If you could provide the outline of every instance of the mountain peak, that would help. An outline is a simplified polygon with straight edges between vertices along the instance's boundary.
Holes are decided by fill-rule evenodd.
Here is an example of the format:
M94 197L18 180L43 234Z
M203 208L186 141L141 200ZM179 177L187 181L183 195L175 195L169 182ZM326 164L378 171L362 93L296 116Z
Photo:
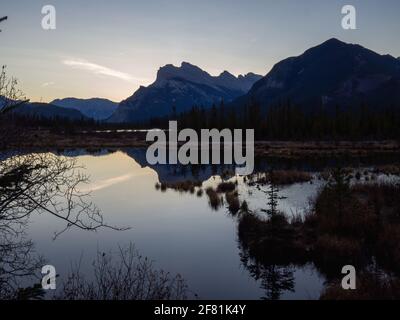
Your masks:
M347 43L337 39L338 38L332 38L328 40L327 40L320 44L310 48L311 49L306 50L305 53L310 52L320 51L322 52L324 51L339 50L342 48L354 46L354 45Z
M102 98L95 98L83 99L71 97L61 99L55 99L49 104L59 107L74 110L81 112L85 116L97 120L103 120L111 116L113 112L117 109L118 103Z
M196 66L187 62L182 62L180 66L178 67L172 64L168 64L158 70L156 83L165 80L170 80L176 78L184 79L190 81L202 83L205 82L209 82L208 78L212 77L208 73Z
M208 108L214 104L223 101L228 103L239 96L245 94L250 89L252 85L262 77L251 73L245 76L237 77L227 71L222 72L219 76L213 76L200 68L190 63L183 61L179 67L169 63L158 70L156 81L147 87L141 87L130 97L121 102L118 109L108 121L111 122L121 122L140 121L147 120L153 117L168 116L171 112L172 105L178 113L190 110L195 105L202 106Z
M225 70L217 77L222 78L227 78L232 79L232 78L236 79L236 77L232 74L229 72Z
M322 43L321 45L327 44L331 45L346 44L348 44L338 39L333 37L334 38L331 38Z
M185 61L182 61L181 64L181 68L192 68L201 69L198 67L197 66Z
M397 94L386 94L395 85L391 81L400 77L400 66L399 61L389 55L381 55L360 45L343 42L335 38L333 38L307 50L301 55L285 59L277 63L263 79L255 83L243 101L250 100L256 100L263 106L267 107L287 101L305 108L310 108L321 104L347 106L360 103L360 101L367 101L372 104L384 101L396 101Z

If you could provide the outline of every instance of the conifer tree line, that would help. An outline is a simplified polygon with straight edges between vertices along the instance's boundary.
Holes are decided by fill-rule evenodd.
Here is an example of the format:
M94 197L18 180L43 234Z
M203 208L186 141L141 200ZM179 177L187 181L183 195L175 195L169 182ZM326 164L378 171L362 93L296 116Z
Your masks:
M90 119L72 120L61 118L49 118L37 116L10 114L2 118L3 122L12 123L20 128L41 127L70 132L77 130L151 128L168 128L168 121L177 120L179 129L192 128L199 132L203 129L255 129L255 140L322 140L400 140L400 108L393 106L372 108L365 105L349 108L342 108L338 106L331 108L318 107L308 111L304 109L289 103L272 106L265 110L256 103L251 103L241 108L230 108L222 102L207 109L203 107L195 106L185 113L176 114L171 107L171 117L154 118L148 121L139 123L118 123L114 124Z
M258 103L252 102L241 108L229 108L222 102L218 105L214 104L209 110L198 106L193 106L190 111L166 118L159 118L153 119L144 126L167 128L169 120L177 120L179 128L192 128L196 130L216 128L220 130L226 128L251 129L255 130L256 139L277 140L304 140L308 139L329 140L365 140L400 139L400 108L393 106L383 106L379 108L373 108L362 104L358 106L343 109L339 106L326 108L322 106L308 110L294 105L289 102L262 109Z

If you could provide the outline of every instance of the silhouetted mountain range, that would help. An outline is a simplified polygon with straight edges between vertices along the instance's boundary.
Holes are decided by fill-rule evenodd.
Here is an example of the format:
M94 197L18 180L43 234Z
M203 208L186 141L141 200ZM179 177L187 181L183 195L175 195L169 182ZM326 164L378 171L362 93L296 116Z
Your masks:
M372 107L400 105L400 60L389 55L381 55L356 44L349 44L336 39L331 39L306 51L300 56L287 58L276 64L264 78L250 73L245 76L236 77L225 71L217 77L211 76L206 72L195 66L185 62L179 67L168 65L161 68L158 72L156 81L151 86L139 88L132 96L121 102L117 110L109 120L111 122L137 122L146 121L152 118L169 116L176 112L177 114L188 111L194 106L208 107L222 100L234 107L242 107L256 101L264 112L269 106L290 103L306 110L323 106L327 108L337 106L344 108L364 104Z
M276 64L269 73L255 84L248 93L235 101L234 105L241 106L251 102L257 102L263 108L280 103L284 104L288 102L306 108L310 108L321 105L326 106L338 105L342 107L358 105L362 103L372 106L399 104L400 100L400 60L388 55L380 55L359 45L345 43L335 39L331 39L321 44L308 50L298 57L288 58Z
M107 99L97 98L86 99L70 98L66 98L62 99L57 99L51 102L52 105L59 106L65 108L77 110L87 117L91 118L95 120L103 120L109 118L114 112L118 108L118 103L113 102Z
M153 165L149 164L146 158L146 148L128 148L128 149L121 150L138 163L142 168L149 167L157 173L158 179L162 183L171 183L185 181L198 181L203 182L209 180L211 177L224 174L225 178L229 179L235 175L235 165L208 165L204 166L198 165L185 165L179 164L173 165L157 164Z
M246 93L257 80L261 79L261 76L250 73L244 76L236 77L226 71L217 76L212 76L198 67L184 61L179 68L172 65L167 65L159 69L156 81L148 87L140 87L132 96L121 102L117 110L108 121L111 122L136 122L145 121L155 117L159 117L171 115L175 112L178 114L189 110L194 105L201 106L208 109L213 103L230 102L234 99Z
M17 107L11 111L15 114L30 117L36 118L51 119L63 119L75 121L82 120L89 120L89 118L85 117L82 113L77 110L64 108L50 104L44 103L26 103Z
M141 87L132 95L119 104L101 98L85 99L68 98L55 100L50 104L39 103L23 105L14 112L22 114L50 118L67 118L72 120L85 119L105 120L110 123L145 122L155 118L163 118L188 112L195 106L208 109L214 104L219 104L222 100L228 107L224 110L236 110L237 117L241 117L240 110L245 106L256 103L262 112L266 112L270 106L291 105L304 111L322 107L329 111L337 106L344 108L366 105L378 111L386 107L400 107L400 59L389 55L381 55L359 45L345 43L336 39L331 39L321 44L309 49L299 56L287 58L276 64L265 77L250 73L236 77L225 70L218 76L212 76L198 67L186 62L177 67L169 64L159 69L155 82L147 87Z

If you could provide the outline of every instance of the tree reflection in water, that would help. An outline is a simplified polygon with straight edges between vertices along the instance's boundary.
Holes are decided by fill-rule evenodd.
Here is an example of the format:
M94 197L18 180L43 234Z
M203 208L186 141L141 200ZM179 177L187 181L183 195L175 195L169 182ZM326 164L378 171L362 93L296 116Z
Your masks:
M38 271L43 266L44 260L35 253L33 243L30 241L23 238L22 233L15 236L8 235L3 233L5 224L1 221L0 230L0 299L18 299L23 297L29 292L30 297L40 297L44 292L36 291L34 287L22 289L24 280L31 280L38 282Z
M14 299L32 296L40 297L41 293L34 288L21 290L22 283L26 283L27 278L35 278L39 269L43 264L44 260L35 253L33 242L26 238L25 230L31 215L37 213L45 213L50 214L66 222L65 228L55 233L55 237L72 227L91 231L103 227L117 228L111 227L104 223L102 214L90 200L90 194L79 191L80 186L88 181L88 177L82 174L82 168L78 166L76 160L47 153L45 154L33 154L9 157L0 161L0 299Z
M284 292L294 292L294 287L295 283L294 274L295 268L290 265L265 264L258 262L255 258L250 256L248 251L241 246L240 257L243 265L254 279L261 282L261 289L263 289L266 295L260 299L267 300L279 300Z

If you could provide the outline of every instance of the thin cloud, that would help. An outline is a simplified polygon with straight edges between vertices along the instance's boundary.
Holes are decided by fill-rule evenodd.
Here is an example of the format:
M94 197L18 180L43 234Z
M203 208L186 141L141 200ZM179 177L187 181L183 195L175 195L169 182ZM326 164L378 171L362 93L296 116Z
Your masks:
M120 183L127 181L133 177L135 175L131 174L127 174L125 175L119 176L99 181L90 185L85 188L82 188L81 192L89 192L101 190Z
M147 172L142 172L138 173L130 173L114 177L107 179L101 180L88 185L79 190L82 192L90 192L97 191L108 188L117 184L122 183L128 181L134 177L136 177L148 174Z
M91 72L95 74L108 76L117 78L122 80L129 81L136 81L137 79L126 73L103 66L83 60L63 60L63 64L70 66L74 68L83 70Z

